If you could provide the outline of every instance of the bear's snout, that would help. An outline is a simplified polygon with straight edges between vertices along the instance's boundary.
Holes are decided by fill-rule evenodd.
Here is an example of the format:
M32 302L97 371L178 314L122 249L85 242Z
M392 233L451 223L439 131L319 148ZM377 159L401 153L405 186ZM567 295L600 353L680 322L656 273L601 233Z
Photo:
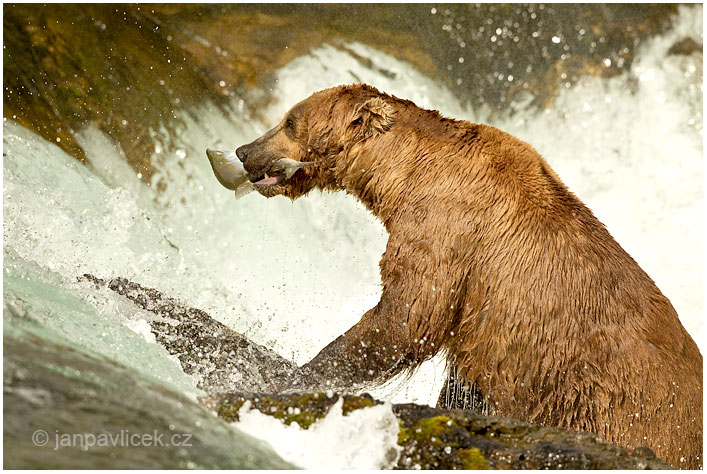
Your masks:
M257 141L255 142L240 146L236 151L236 155L243 164L244 168L251 178L259 176L266 172L278 156L270 151L267 147Z
M247 154L246 145L244 145L237 148L236 153L237 156L242 163L244 163L247 158Z

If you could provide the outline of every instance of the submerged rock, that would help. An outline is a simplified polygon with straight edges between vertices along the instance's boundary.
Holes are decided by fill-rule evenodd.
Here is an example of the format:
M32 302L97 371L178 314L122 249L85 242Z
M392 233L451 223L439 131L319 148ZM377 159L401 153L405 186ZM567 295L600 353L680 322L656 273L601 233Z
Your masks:
M231 428L189 397L175 391L151 378L83 348L69 346L40 336L13 323L13 319L27 316L15 313L12 307L5 307L3 383L4 420L3 441L4 455L3 468L13 469L294 469L293 465L284 461L266 444Z

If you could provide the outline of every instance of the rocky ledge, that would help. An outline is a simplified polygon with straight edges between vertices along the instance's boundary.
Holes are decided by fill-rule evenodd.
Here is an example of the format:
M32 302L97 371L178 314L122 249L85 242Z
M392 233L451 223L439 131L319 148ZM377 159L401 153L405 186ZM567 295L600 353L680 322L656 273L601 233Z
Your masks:
M398 404L391 407L399 422L398 444L403 448L394 469L671 469L671 466L661 460L648 448L638 448L632 451L605 442L593 434L529 424L512 419L480 415L469 411L436 409L414 404ZM225 420L231 422L238 421L240 408L247 402L263 413L282 420L286 424L297 423L305 429L327 414L331 406L339 399L339 395L328 393L291 394L285 395L227 393L207 396L201 401ZM343 395L343 414L347 415L353 411L383 403L365 394L359 396Z
M288 376L294 368L293 364L265 347L256 344L212 318L205 312L185 305L154 290L121 278L105 280L85 274L82 280L115 291L155 317L148 321L157 341L180 360L183 370L197 379L199 387L208 394L200 401L226 422L238 422L240 409L248 400L253 408L290 424L295 422L305 430L325 416L338 399L343 396L343 414L384 403L366 395L340 395L331 393L265 394L272 380ZM670 465L657 458L650 449L641 447L632 451L605 442L593 434L529 424L514 419L486 416L470 411L438 409L414 404L398 404L391 406L400 426L398 442L402 449L395 469L671 469Z

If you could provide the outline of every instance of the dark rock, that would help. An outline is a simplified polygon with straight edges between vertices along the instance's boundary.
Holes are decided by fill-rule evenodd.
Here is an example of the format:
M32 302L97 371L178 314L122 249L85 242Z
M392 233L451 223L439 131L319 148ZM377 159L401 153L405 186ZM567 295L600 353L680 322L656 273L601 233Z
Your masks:
M166 297L158 291L121 278L105 281L87 273L83 278L99 287L104 286L128 299L140 308L153 314L155 318L148 320L157 342L178 358L184 372L196 378L198 388L208 392L239 391L267 391L273 382L291 374L296 366L276 353L249 340L211 317L203 311L183 305L178 300Z
M401 458L402 468L410 468L416 464L424 466L434 462L456 469L456 460L449 464L449 456L445 457L444 447L452 447L452 452L458 451L477 450L491 468L498 469L670 469L670 465L639 451L631 451L605 442L593 434L540 426L511 419L480 415L474 412L457 410L447 411L408 405L395 405L393 409L405 428L419 429L419 426L432 423L435 428L427 431L434 433L435 443L417 439L408 448L410 461Z

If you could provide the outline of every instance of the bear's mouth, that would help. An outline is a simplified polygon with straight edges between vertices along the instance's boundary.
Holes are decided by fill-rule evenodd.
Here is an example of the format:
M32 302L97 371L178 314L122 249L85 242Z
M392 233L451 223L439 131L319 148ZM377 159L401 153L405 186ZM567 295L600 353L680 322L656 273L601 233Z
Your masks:
M286 177L284 173L271 173L273 174L263 173L265 174L249 179L257 187L269 187L277 185L286 180Z
M303 168L309 166L313 165L317 162L311 161L299 161L288 158L281 158L270 165L266 172L260 175L255 175L249 174L248 179L253 183L253 187L261 194L268 197L278 194L283 190L281 184L286 181L288 181L294 176Z
M263 196L270 197L280 194L281 190L281 184L288 180L285 171L275 170L271 169L261 175L249 177L249 179L253 184L254 189Z

